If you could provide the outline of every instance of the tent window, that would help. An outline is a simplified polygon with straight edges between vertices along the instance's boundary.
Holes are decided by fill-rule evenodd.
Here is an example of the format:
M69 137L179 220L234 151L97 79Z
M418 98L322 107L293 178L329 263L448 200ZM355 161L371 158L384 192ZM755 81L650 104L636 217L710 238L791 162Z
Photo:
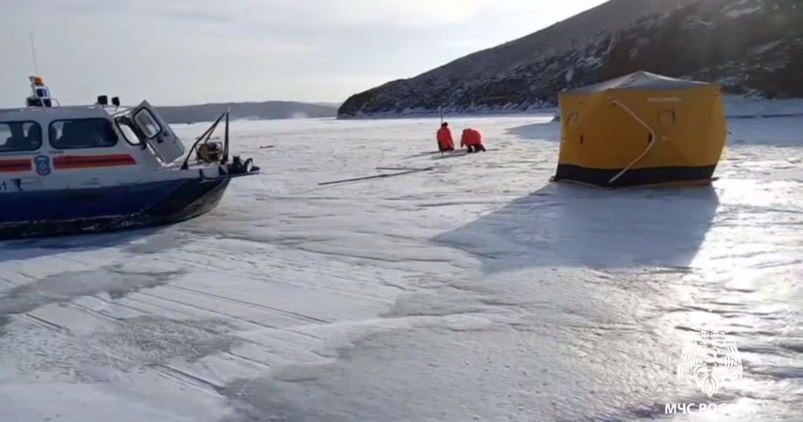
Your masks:
M659 121L661 125L671 125L675 123L675 115L673 110L665 110L660 113Z
M579 117L578 113L575 112L570 115L567 121L567 126L576 124L578 117Z

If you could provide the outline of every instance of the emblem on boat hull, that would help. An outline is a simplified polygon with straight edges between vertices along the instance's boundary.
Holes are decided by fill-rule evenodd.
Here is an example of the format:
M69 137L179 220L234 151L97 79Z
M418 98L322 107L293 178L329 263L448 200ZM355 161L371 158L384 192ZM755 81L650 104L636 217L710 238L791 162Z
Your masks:
M38 174L43 176L51 174L51 170L50 157L41 155L34 158L35 167Z

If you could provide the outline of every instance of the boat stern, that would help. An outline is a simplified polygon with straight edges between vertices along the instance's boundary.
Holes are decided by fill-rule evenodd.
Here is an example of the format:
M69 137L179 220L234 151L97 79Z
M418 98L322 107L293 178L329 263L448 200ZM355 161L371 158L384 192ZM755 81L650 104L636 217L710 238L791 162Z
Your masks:
M217 165L219 170L219 177L230 178L260 174L260 168L255 165L252 158L243 159L238 155L233 155L229 160L230 152L230 140L229 129L230 109L226 109L218 118L202 135L197 138L181 165L181 169L186 171L190 166L190 161L193 157L195 164L211 166ZM224 133L222 142L212 141L212 137L222 120L224 123Z

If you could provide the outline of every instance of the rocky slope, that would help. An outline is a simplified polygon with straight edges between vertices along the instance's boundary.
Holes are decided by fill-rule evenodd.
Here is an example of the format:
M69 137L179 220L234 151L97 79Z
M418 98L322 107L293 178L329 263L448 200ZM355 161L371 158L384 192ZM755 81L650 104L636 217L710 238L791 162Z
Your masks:
M411 79L394 81L350 97L337 111L340 118L380 115L418 114L436 112L440 106L445 112L520 111L556 105L558 93L566 89L598 82L642 70L669 76L689 78L719 83L727 92L760 95L769 98L803 97L803 0L612 0L607 3L523 38L464 57Z

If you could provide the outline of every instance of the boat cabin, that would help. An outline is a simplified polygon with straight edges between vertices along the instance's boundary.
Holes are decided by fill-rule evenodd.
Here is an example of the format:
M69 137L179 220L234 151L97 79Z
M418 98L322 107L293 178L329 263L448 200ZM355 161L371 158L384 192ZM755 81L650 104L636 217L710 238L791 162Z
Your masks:
M89 106L61 106L51 97L49 89L40 77L31 77L31 96L26 99L26 107L14 109L0 109L0 192L5 178L12 177L27 180L34 178L39 179L37 183L52 184L43 179L59 180L59 176L84 179L90 172L107 174L140 173L179 168L181 163L176 161L185 155L186 150L181 140L148 102L144 101L136 107L120 108L118 98L113 98L110 106L106 96L100 96L96 104Z

